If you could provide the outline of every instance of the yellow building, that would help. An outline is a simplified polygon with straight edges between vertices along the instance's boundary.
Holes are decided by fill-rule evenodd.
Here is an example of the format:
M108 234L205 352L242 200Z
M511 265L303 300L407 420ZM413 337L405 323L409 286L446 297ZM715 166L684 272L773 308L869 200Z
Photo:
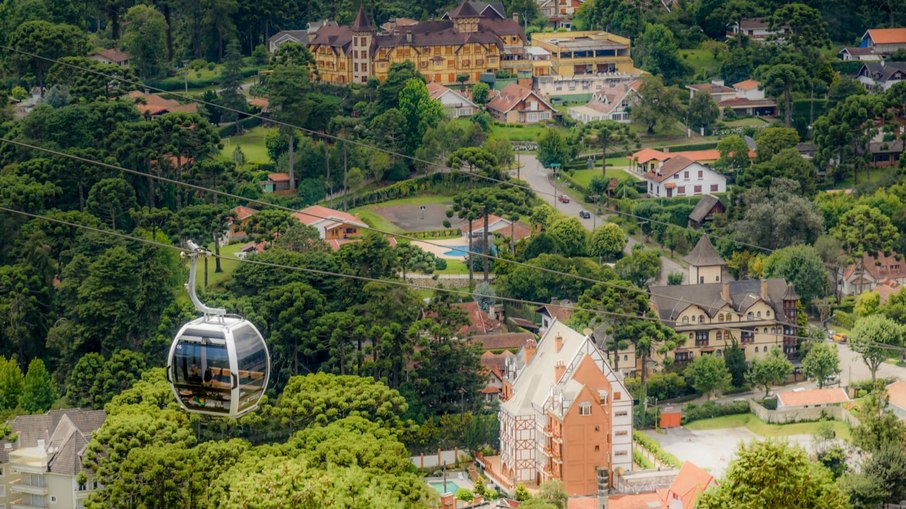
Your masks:
M595 75L609 73L620 73L639 74L639 70L635 68L630 56L630 43L629 39L605 32L597 31L579 31L575 32L532 33L532 47L542 48L550 54L550 74L567 78L585 75Z
M495 72L501 68L501 63L509 54L521 51L525 43L524 31L517 21L505 18L496 9L480 8L484 4L475 0L465 0L440 21L426 21L394 27L392 32L377 33L361 6L351 27L326 24L316 31L307 46L314 56L322 81L332 83L365 83L372 76L384 80L392 64L411 61L429 81L445 84L455 84L459 75L466 75L468 83L478 82L482 72Z

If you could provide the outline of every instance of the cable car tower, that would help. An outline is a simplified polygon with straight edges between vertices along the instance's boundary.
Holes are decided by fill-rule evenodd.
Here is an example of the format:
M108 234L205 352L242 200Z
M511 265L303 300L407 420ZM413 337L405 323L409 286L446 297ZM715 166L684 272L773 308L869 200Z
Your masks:
M192 303L202 316L182 326L173 341L168 357L167 378L180 405L188 412L237 418L256 409L267 387L271 365L268 349L261 334L253 324L239 316L228 315L225 309L210 307L201 302L196 293L197 261L199 257L212 255L189 240L188 245L189 251L182 254L189 257L190 267L187 289Z

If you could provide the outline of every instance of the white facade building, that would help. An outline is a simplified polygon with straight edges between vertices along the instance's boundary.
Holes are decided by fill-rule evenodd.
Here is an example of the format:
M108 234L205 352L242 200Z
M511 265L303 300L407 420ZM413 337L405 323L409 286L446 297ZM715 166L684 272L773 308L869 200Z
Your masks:
M692 161L682 156L677 156L669 159L645 174L649 196L656 197L695 196L726 192L726 177L703 164Z
M454 118L469 117L475 114L478 109L477 105L460 93L435 82L430 82L427 86L431 99L439 101L443 108L449 118Z

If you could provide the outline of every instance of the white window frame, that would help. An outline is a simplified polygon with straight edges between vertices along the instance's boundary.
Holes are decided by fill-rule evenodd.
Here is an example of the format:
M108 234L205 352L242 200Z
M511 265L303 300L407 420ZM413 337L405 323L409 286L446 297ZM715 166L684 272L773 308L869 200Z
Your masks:
M582 416L590 416L592 407L591 403L587 402L582 402L579 406L579 415Z

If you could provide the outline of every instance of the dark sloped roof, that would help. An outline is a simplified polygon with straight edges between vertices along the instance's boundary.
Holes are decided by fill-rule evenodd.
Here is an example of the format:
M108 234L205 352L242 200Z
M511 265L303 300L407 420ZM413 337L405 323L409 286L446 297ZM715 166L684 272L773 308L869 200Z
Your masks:
M355 32L368 32L373 30L371 23L364 10L364 7L360 5L359 9L354 20L351 28Z
M660 166L657 171L649 173L645 175L649 180L653 180L657 182L662 182L682 170L688 167L695 162L681 155L672 157Z
M695 247L684 259L691 265L699 267L704 266L726 265L726 263L713 246L707 235L703 235L698 242Z
M718 198L709 194L703 196L696 205L693 210L689 215L689 219L698 223L702 222L707 215L720 201Z
M691 305L695 305L703 309L712 318L728 304L736 313L743 314L750 307L761 299L761 280L743 280L720 283L656 286L651 287L652 302L662 320L672 324L682 312ZM783 301L786 296L794 296L785 280L778 278L764 280L767 286L767 298L765 302L775 311L775 316L767 319L790 324L783 311ZM725 300L722 293L724 283L728 286L730 301Z
M76 408L72 409L53 410L43 414L18 416L9 421L9 425L17 435L17 440L10 449L5 448L6 441L0 443L0 463L7 463L9 451L21 448L37 447L38 440L44 440L46 445L56 444L62 449L71 439L71 433L77 433L83 435L86 440L102 425L106 417L106 413L102 410L85 410Z
M469 17L478 17L479 13L469 0L463 0L453 11L449 13L450 18Z

